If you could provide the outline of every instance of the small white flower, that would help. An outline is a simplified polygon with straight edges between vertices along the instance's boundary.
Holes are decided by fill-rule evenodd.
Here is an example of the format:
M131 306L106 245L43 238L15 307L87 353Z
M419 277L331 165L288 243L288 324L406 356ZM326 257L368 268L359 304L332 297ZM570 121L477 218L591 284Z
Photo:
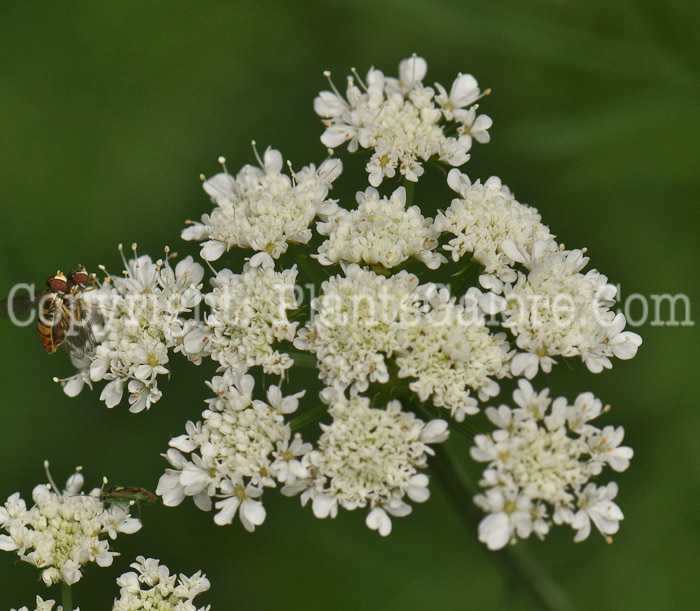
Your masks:
M436 420L426 424L410 413L403 412L399 401L390 401L385 409L370 408L368 399L354 394L348 400L340 389L326 389L320 397L329 404L329 412L333 419L331 424L321 426L323 432L316 449L304 455L302 462L308 471L309 477L283 489L283 493L290 495L302 492L302 503L312 500L313 513L317 518L335 517L339 507L349 510L368 507L369 511L366 520L367 526L385 537L391 532L391 516L400 517L409 514L412 508L403 500L406 495L414 502L424 502L429 498L428 477L417 471L427 466L427 456L434 454L428 444L443 442L447 437L447 425L444 421Z
M423 217L418 206L412 206L406 209L406 192L404 187L397 188L390 198L380 198L376 189L371 187L357 194L358 207L351 211L341 209L327 222L317 224L319 233L328 236L316 256L321 264L328 265L339 262L377 265L392 268L411 258L421 261L430 269L435 269L447 259L434 251L438 244L437 239L439 233L432 228L432 219Z
M291 444L286 440L278 442L277 449L273 454L276 458L270 467L272 472L276 477L279 482L287 486L294 486L298 480L303 480L309 477L309 472L302 462L302 458L311 451L313 446L309 443L304 443L299 433L296 433Z
M155 262L148 256L140 256L124 262L125 274L123 278L108 276L97 290L84 292L83 299L88 309L98 343L94 358L77 364L81 367L75 375L62 381L66 395L76 396L86 384L92 388L92 382L107 381L99 397L110 409L120 403L126 389L129 394L130 412L137 412L147 409L160 400L162 394L157 385L157 377L169 374L169 351L182 352L196 362L199 357L195 354L187 354L183 341L184 336L195 323L184 318L201 300L201 283L204 269L189 256L172 268L169 257Z
M496 177L489 178L483 185L478 181L472 183L468 176L453 168L448 175L447 183L460 197L453 200L449 208L437 216L434 225L436 230L456 235L444 248L451 253L453 261L459 261L466 253L473 253L473 258L483 266L486 273L494 275L504 282L513 282L517 277L514 268L515 261L503 250L503 244L508 241L525 248L536 240L554 240L548 229L542 222L537 210L515 200L508 188Z
M200 423L187 423L186 434L170 440L171 448L164 456L172 466L161 476L156 492L167 506L179 505L186 497L192 497L198 507L206 511L211 509L213 498L218 512L213 520L219 525L230 524L237 513L245 529L251 531L265 520L265 510L260 500L264 487L274 487L277 481L290 483L308 475L306 468L295 464L297 456L309 450L297 437L290 447L291 431L283 417L296 411L301 393L284 397L278 387L272 385L268 391L268 402L253 399L254 381L241 369L235 371L226 369L222 376L217 376L208 384L216 396L208 401Z
M53 483L36 486L32 494L35 505L28 509L18 493L13 494L0 510L0 527L9 534L0 536L0 549L7 551L16 551L20 559L33 565L42 570L42 580L49 586L60 581L70 586L82 578L82 567L91 561L103 567L110 566L117 553L110 550L106 538L115 539L118 533L132 534L141 528L140 521L130 516L126 507L117 504L103 505L98 488L87 494L79 493L83 483L82 474L76 473L69 479L63 492L59 492Z
M263 265L256 267L246 264L242 274L234 274L228 269L221 270L212 281L213 291L205 296L205 302L211 309L204 325L193 326L184 338L185 349L203 356L210 356L224 368L234 369L261 366L264 372L280 375L294 363L288 355L273 348L273 342L286 341L291 342L294 338L298 324L289 322L287 312L298 307L294 291L297 274L296 266L280 272Z
M196 608L193 599L210 588L210 581L199 571L191 576L170 574L168 567L162 564L156 559L138 556L136 561L129 566L135 570L124 573L117 580L117 584L120 588L120 597L114 601L112 611L133 611L139 609L149 609L161 611L209 611L210 606Z
M630 448L620 446L623 436L622 428L606 427L601 430L588 423L602 412L600 402L590 393L582 393L571 406L562 396L551 402L547 389L537 394L527 380L520 380L518 389L512 394L518 408L512 409L504 405L486 410L488 419L499 428L489 435L476 435L471 453L472 459L488 464L479 483L487 492L474 498L475 502L488 514L479 526L479 539L491 549L499 549L518 538L527 538L533 531L539 537L546 535L551 520L558 524L568 523L577 531L575 541L581 541L589 535L591 520L604 535L615 534L623 514L612 501L618 491L615 483L599 489L588 481L600 474L606 463L618 472L626 469L633 454Z
M465 109L480 96L476 80L470 75L459 75L448 95L441 85L435 84L440 93L436 96L432 88L423 86L422 81L427 71L427 63L423 58L414 56L399 63L399 79L385 77L381 71L372 68L367 74L366 83L355 84L355 77L349 77L345 98L331 84L333 91L322 91L314 102L314 109L322 118L326 129L321 139L324 145L335 148L348 141L348 151L354 152L359 147L371 150L372 154L366 168L371 186L378 187L385 178L393 178L398 170L408 181L416 182L424 173L423 163L433 157L454 166L460 166L468 161L472 138L484 142L488 140L486 130L490 125L490 119L483 120L475 119L475 106ZM451 127L457 127L457 137L447 135Z
M574 541L579 542L586 539L590 533L591 521L603 536L614 535L619 529L619 523L624 517L622 511L612 500L617 496L618 489L616 482L611 482L607 485L599 488L590 483L582 492L578 499L579 510L574 516L570 526L577 531Z
M215 206L211 214L202 215L201 223L192 223L182 233L182 239L204 241L200 255L206 260L215 261L233 247L246 248L269 254L276 259L287 250L289 243L307 244L312 235L309 227L315 217L326 218L336 211L338 204L327 198L332 182L343 172L340 160L327 159L318 169L312 164L293 174L291 178L282 173L283 159L279 151L268 148L259 167L246 165L235 178L225 171L204 182L204 188Z
M513 491L491 488L485 495L477 495L474 500L476 504L488 514L479 524L478 531L478 539L491 550L498 550L504 548L507 544L515 541L516 536L525 539L533 532L532 511L532 500L525 495L518 494Z
M445 119L452 120L457 109L461 109L472 104L480 98L481 94L476 79L470 74L459 74L452 85L449 96L442 85L436 83L435 85L439 93L435 98L436 102L441 106Z
M459 109L455 111L455 118L461 123L456 130L459 135L459 143L465 148L470 149L472 144L472 139L482 144L490 142L490 135L488 131L493 125L492 119L486 115L477 115L476 112L478 105L474 105L468 110Z
M222 481L220 485L221 495L227 497L223 500L216 502L215 506L219 511L214 518L214 522L219 526L231 524L236 513L238 511L241 522L245 529L250 532L254 531L256 526L260 526L265 520L266 512L261 502L257 500L262 494L263 490L251 484L244 485L241 475L237 475L232 478Z

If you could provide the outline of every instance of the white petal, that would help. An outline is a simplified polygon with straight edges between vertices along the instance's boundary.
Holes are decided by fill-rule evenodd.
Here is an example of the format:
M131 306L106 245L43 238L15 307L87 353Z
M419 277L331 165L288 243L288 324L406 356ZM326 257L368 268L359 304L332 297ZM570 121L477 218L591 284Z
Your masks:
M123 387L120 380L113 380L106 385L103 389L100 396L100 400L104 401L107 407L110 408L114 407L120 403L123 395Z
M82 375L76 375L71 378L65 385L63 388L65 394L70 397L74 397L78 395L82 390L85 384L85 381Z
M446 421L439 419L434 419L426 424L421 431L421 440L427 443L438 443L447 439L449 435L448 424Z
M337 514L337 504L334 498L322 494L313 498L312 509L316 518L323 519L329 517L334 518Z
M637 333L627 331L619 334L611 343L611 350L616 357L625 360L629 360L635 356L642 341L642 339Z
M256 526L262 525L266 517L266 511L261 502L249 499L245 499L241 505L240 513L239 515L242 523L245 529L250 532L254 531Z
M222 242L213 240L210 240L203 243L200 253L200 256L207 261L215 261L219 259L226 250L226 244Z
M516 376L525 375L526 378L531 379L535 376L538 370L539 360L535 354L527 353L519 353L512 359L511 366L512 375Z
M270 269L274 268L274 260L272 256L266 252L258 252L250 259L249 263L250 267L254 268L259 267L263 269Z
M498 550L504 548L508 543L511 537L511 531L509 519L505 513L501 512L487 516L479 522L478 532L478 540L485 543L490 550Z
M231 524L232 521L240 504L240 500L234 496L215 503L215 507L221 511L214 516L214 522L219 526Z
M368 514L366 518L366 524L368 528L378 531L380 535L384 537L389 535L391 533L392 525L391 519L385 511L381 508L377 507Z

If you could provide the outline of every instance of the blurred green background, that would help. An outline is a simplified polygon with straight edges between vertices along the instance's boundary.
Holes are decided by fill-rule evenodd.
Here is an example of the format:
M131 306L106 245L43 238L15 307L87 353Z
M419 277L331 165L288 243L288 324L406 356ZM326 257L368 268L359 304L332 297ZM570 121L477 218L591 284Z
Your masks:
M339 86L353 65L363 74L373 65L393 75L399 60L415 52L429 61L428 83L450 84L458 71L473 73L492 93L481 106L494 120L491 145L476 146L465 171L473 178L499 174L521 200L539 208L544 220L568 247L588 246L592 264L622 286L622 294L687 293L698 315L698 188L700 5L680 0L581 2L561 0L385 1L358 0L341 2L5 2L0 10L0 293L19 281L41 282L57 268L68 269L80 261L93 271L100 262L119 273L118 243L138 242L140 252L158 256L166 243L183 255L199 250L178 238L184 221L210 209L197 175L217 172L216 156L225 155L232 171L253 160L249 142L275 146L298 167L325 157L311 100L326 84L321 71L331 69ZM321 522L295 500L266 493L267 521L255 534L247 534L238 523L221 529L188 501L176 509L146 507L142 532L116 540L121 555L110 570L90 566L73 595L83 611L108 609L117 591L114 580L138 554L157 557L178 573L203 570L213 582L211 592L199 599L218 609L537 609L537 603L502 571L501 554L487 554L434 484L432 500L396 522L387 540L366 529L360 512ZM638 357L596 377L560 364L551 380L537 378L570 397L589 389L614 407L603 423L623 425L636 455L628 472L616 476L625 518L612 546L595 533L583 544L572 544L572 530L555 529L546 541L520 544L564 589L577 609L681 609L696 606L700 593L700 465L697 326L646 326L636 330L645 338ZM20 329L0 320L0 359L4 391L0 416L0 500L19 490L27 500L35 484L45 481L41 461L50 459L55 479L64 481L75 465L83 465L89 489L107 474L112 482L154 488L166 462L158 456L189 419L198 419L207 391L202 382L212 369L196 370L174 357L172 380L162 382L165 398L148 413L131 416L123 405L108 411L93 392L71 401L50 378L71 373L66 354L44 355L33 328ZM30 605L35 594L49 595L34 568L0 553L0 608ZM466 441L452 439L453 450L467 452Z

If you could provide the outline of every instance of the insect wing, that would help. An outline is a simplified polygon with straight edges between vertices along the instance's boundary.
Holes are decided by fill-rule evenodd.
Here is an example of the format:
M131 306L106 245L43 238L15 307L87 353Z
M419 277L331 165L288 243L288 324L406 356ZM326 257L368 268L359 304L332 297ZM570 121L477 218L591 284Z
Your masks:
M81 359L87 356L94 356L95 350L96 342L92 328L84 306L81 301L78 295L74 295L68 301L64 308L66 314L69 321L68 329L65 335L65 346L71 356L77 359Z

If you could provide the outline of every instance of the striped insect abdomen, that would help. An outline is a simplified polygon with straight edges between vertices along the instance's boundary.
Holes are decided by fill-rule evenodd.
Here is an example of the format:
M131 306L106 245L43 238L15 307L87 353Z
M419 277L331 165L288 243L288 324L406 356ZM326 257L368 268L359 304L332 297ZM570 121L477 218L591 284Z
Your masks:
M66 326L63 322L65 318L63 314L63 300L61 296L55 293L47 292L42 297L40 301L39 316L37 325L42 344L47 353L53 354L63 342L67 331Z

